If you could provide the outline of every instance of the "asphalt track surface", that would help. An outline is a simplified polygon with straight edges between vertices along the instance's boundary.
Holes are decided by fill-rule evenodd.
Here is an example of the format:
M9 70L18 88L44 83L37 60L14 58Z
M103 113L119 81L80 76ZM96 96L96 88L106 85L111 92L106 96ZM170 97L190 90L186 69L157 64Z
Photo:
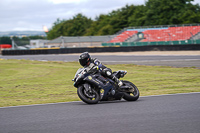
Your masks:
M0 108L0 133L199 133L200 129L200 104L199 100L200 96L200 93L192 93L188 94L184 94L168 95L158 96L140 97L138 101L132 102L123 101L103 102L96 105L88 105L82 102L75 102L63 103L40 105L23 106L13 107L8 107Z
M196 67L200 68L200 55L92 55L93 58L97 58L104 64L130 64L143 65L160 66L164 66L183 67ZM48 61L63 61L67 62L74 61L78 61L79 55L80 54L70 55L66 55L68 54L64 55L31 55L11 56L0 56L0 58L7 59L27 59L31 60Z

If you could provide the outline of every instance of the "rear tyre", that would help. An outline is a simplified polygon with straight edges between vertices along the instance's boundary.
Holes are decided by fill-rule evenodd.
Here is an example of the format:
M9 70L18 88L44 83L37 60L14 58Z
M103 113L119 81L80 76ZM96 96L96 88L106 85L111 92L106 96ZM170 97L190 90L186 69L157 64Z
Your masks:
M128 83L131 87L132 85L133 91L129 92L124 92L124 97L123 98L128 101L134 101L138 100L140 94L138 88L132 83L128 81L122 81L126 83Z
M92 92L86 91L86 90L83 86L79 86L77 90L77 93L80 99L84 102L88 104L94 104L98 103L98 102L100 98L100 97L96 90L92 89Z

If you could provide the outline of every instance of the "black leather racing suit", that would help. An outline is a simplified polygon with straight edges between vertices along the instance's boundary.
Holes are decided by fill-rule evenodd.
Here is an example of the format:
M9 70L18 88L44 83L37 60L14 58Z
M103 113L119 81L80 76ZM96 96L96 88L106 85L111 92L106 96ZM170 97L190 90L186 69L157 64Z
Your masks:
M121 81L112 74L112 70L111 69L106 67L107 66L102 65L102 64L98 59L94 58L95 59L91 59L90 65L85 67L87 71L87 68L89 70L93 68L95 68L96 69L97 67L101 75L109 78L113 80L119 85L119 84Z

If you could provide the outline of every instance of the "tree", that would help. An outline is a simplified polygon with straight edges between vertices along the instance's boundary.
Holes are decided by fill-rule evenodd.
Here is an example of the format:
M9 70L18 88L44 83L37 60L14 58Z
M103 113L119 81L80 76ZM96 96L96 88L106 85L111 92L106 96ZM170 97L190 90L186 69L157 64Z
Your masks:
M84 36L82 35L86 34L87 30L91 25L92 24L92 20L88 18L80 13L76 15L71 19L67 20L62 20L61 22L58 18L57 20L54 24L54 25L47 34L47 38L49 39L53 39L60 36Z
M136 26L141 26L164 25L181 24L196 23L200 23L200 8L199 4L194 5L191 3L193 0L149 0L143 5L127 5L119 9L113 11L107 14L99 14L94 21L88 18L80 13L76 15L71 19L67 20L63 20L57 19L50 31L46 34L48 39L53 39L60 36L80 36L111 35L116 33L124 28Z
M10 37L6 37L2 36L4 37L0 37L0 44L11 44L12 43Z
M108 31L108 27L112 27L109 25L110 17L110 16L102 14L100 16L95 19L97 20L92 23L90 28L89 28L87 33L85 34L88 35L104 35L109 34L107 33L111 31Z
M200 6L198 4L194 5L193 5L190 3L188 3L187 6L186 5L184 12L183 10L181 17L180 15L180 19L183 24L196 23L200 23Z
M128 25L129 27L138 26L144 26L146 21L146 14L147 10L146 6L142 5L134 7L135 9L133 13L129 16L128 21Z
M176 0L171 1L167 0L148 0L150 1L146 2L146 6L148 9L146 15L146 20L144 25L164 25L177 24L181 24L188 23L189 21L186 20L190 19L190 17L186 15L192 15L191 17L197 17L195 11L199 10L199 8L197 5L195 6L191 4L192 3L190 2L194 0ZM190 21L190 23L192 23L192 21Z

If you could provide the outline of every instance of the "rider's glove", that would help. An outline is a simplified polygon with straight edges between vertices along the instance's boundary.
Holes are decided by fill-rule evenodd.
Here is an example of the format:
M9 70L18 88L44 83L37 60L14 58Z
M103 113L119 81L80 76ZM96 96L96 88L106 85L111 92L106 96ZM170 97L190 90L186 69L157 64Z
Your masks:
M97 71L99 69L98 66L94 66L93 69L93 71Z
M94 66L90 71L93 73L94 71L94 73L98 71L98 66Z
M98 70L98 66L95 66L91 69L94 70Z

